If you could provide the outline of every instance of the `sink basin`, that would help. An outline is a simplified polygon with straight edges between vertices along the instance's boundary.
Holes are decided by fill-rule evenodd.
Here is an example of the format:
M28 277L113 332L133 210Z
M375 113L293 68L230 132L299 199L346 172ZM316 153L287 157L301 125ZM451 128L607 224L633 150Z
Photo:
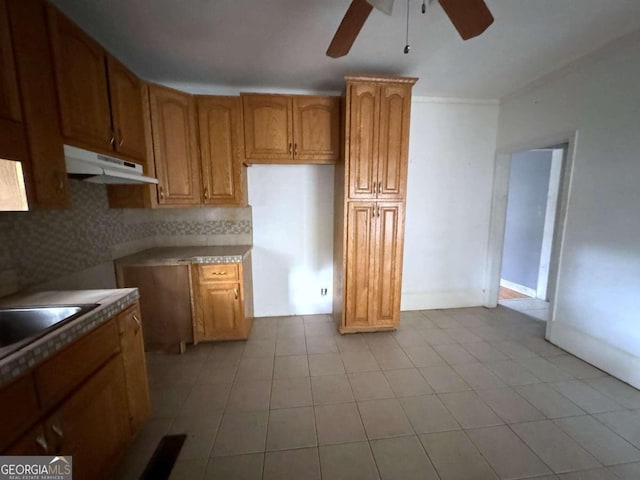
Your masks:
M16 308L0 308L0 348L15 344L30 337L37 338L60 326L63 322L71 320L92 310L98 306L97 304L82 305L44 306L14 307Z

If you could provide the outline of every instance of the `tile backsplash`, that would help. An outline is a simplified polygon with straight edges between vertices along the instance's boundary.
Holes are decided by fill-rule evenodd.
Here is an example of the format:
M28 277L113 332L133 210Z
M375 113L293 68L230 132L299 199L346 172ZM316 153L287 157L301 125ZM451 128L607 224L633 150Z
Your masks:
M153 246L252 244L251 208L219 208L133 209L109 209L108 204L106 186L70 179L71 197L71 208L67 210L39 210L28 212L0 212L0 296L77 272Z

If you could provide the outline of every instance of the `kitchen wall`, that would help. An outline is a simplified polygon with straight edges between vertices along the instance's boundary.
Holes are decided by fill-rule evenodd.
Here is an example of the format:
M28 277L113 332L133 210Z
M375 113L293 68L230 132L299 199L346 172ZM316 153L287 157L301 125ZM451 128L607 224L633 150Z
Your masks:
M402 293L402 310L408 310L472 306L484 304L485 275L498 112L498 102L481 102L469 100L435 99L417 97L412 104L407 197L406 225Z
M555 312L547 330L547 336L552 342L635 386L640 388L640 333L638 313L640 309L640 135L639 125L640 105L640 32L635 32L508 99L501 105L497 145L500 149L513 151L521 145L561 136L577 134L572 160L573 170L570 185L564 238L558 279Z
M513 283L533 290L537 289L548 195L552 156L553 150L532 150L518 153L512 156L509 185L508 203L506 221L501 278Z
M324 313L331 313L333 238L334 167L327 165L254 165L248 169L249 201L253 210L253 249L252 253L255 315L259 317L264 316L294 315ZM327 295L321 295L321 288L327 288Z
M30 212L0 212L0 296L25 288L112 288L115 284L112 259L154 246L240 244L252 244L251 208L206 208L134 210L108 209L106 186L70 180L72 208L67 210L38 210Z

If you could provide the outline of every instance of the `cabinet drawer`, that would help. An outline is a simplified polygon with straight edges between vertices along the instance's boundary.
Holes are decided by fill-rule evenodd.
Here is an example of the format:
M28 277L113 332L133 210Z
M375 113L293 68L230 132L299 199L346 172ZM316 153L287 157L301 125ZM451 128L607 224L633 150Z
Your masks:
M33 421L37 418L38 412L38 407L37 398L34 381L30 374L17 380L0 391L0 425L2 425L0 432L0 451L2 451L22 433L26 430Z
M70 391L82 382L108 359L120 350L119 337L115 319L112 319L79 339L51 358L47 360L35 370L35 377L37 389L43 408L49 407L66 396Z
M224 282L237 281L239 277L238 266L237 264L222 264L218 265L200 265L200 282Z

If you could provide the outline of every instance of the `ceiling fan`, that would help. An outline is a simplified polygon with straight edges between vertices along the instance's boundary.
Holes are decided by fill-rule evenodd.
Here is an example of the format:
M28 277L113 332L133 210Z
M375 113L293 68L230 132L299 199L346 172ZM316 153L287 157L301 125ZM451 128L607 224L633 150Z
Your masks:
M391 14L394 0L352 0L352 1L327 50L326 55L333 58L338 58L347 54L368 17L374 7L390 16ZM493 22L494 18L483 0L438 0L441 6L463 39L467 40L483 33ZM423 14L425 5L423 2Z

